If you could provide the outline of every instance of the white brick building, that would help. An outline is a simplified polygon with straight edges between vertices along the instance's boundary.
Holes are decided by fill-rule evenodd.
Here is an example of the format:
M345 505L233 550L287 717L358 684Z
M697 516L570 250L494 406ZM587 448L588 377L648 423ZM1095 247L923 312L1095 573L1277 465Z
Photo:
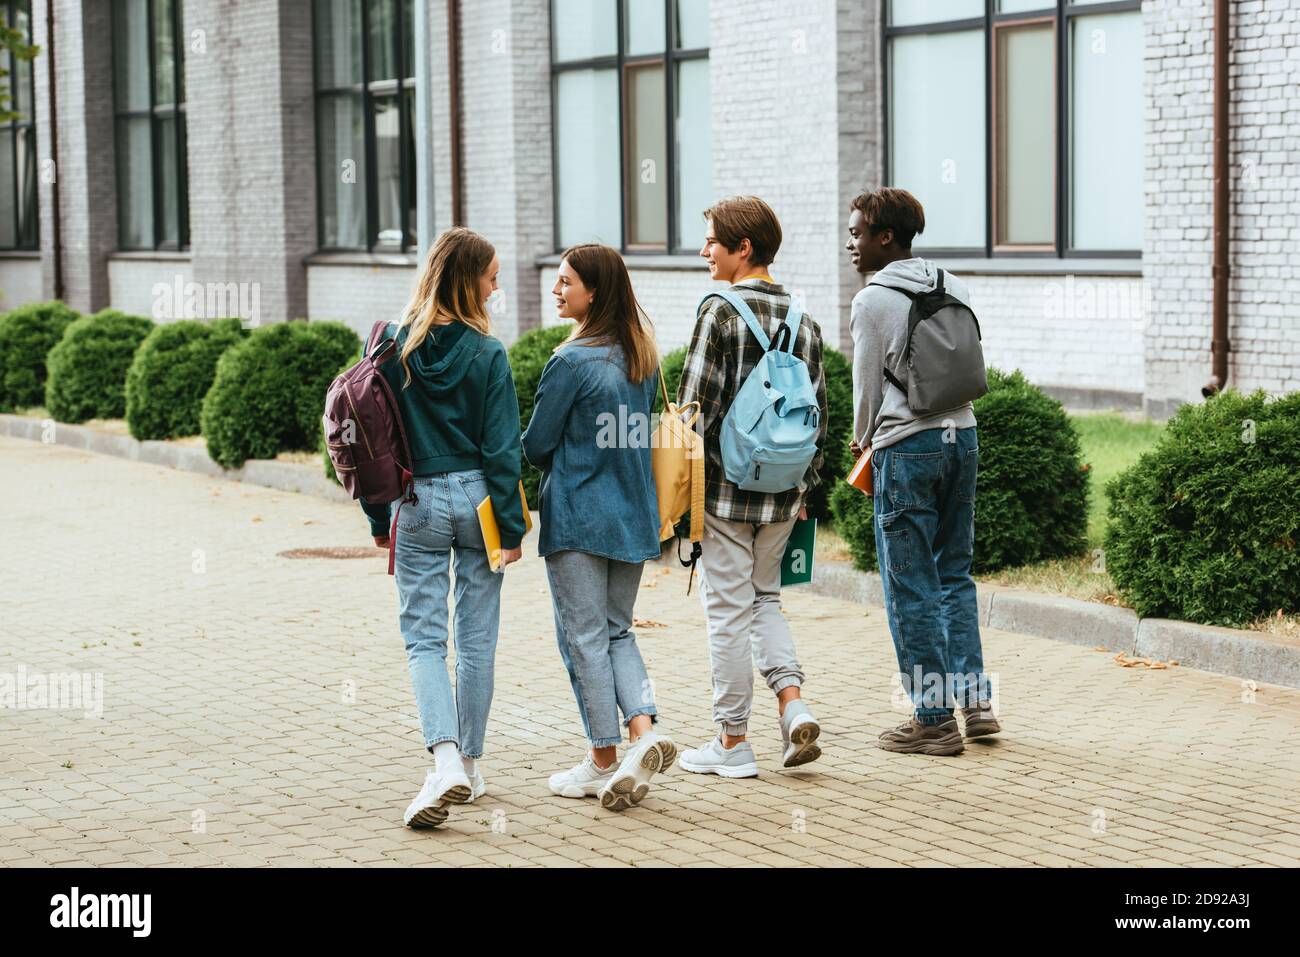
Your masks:
M907 186L927 207L927 229L915 246L966 278L974 294L990 363L1023 371L1073 404L1143 408L1157 416L1196 398L1210 374L1212 207L1212 0L356 0L0 0L43 50L30 68L15 63L17 121L0 128L0 197L13 183L9 208L0 200L0 309L57 295L84 312L109 306L164 317L185 312L173 291L198 283L201 301L256 307L259 320L340 319L360 330L405 305L423 242L459 220L497 245L506 297L494 321L503 340L551 319L549 292L559 252L567 242L595 237L621 247L665 349L684 343L708 279L697 255L701 210L714 198L744 192L764 196L782 217L785 239L773 273L802 296L830 342L848 346L847 307L860 282L842 249L850 199L865 186ZM1231 4L1231 182L1230 385L1279 393L1300 388L1300 118L1300 8L1291 0L1237 0Z

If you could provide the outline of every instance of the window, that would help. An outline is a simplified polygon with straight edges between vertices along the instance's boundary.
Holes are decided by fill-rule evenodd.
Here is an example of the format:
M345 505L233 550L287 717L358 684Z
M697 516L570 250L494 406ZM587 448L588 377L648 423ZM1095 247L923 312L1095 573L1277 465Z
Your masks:
M36 249L38 245L38 215L32 61L7 52L3 64L8 74L2 81L10 100L4 106L15 118L0 124L0 249ZM18 31L28 45L31 41L31 19L30 0L3 0L0 4L0 19L4 26Z
M319 245L323 249L404 252L416 246L414 19L413 0L314 0Z
M966 254L1061 256L1138 256L1142 243L1143 218L1142 25L1139 0L887 0L887 182L913 191L925 206L927 226L917 246Z
M113 0L113 77L115 106L119 247L126 250L188 248L189 236L182 4L177 0Z
M711 189L708 45L708 4L695 0L552 0L554 149L556 193L556 243L562 247L585 241L601 241L627 252L694 252L703 242L705 227L701 214L713 200Z

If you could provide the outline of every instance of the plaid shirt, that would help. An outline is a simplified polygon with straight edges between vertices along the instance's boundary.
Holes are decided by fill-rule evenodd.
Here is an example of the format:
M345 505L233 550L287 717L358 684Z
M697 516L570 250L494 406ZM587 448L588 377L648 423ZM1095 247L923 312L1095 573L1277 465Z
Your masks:
M724 520L753 524L769 524L784 521L796 515L807 492L819 483L827 424L827 411L820 327L810 316L803 315L793 352L807 364L820 410L817 452L800 488L778 493L743 491L725 478L720 447L720 429L742 383L763 357L763 348L735 309L719 296L711 296L701 306L684 366L678 393L679 404L699 401L701 409L699 428L705 439L706 512ZM790 297L781 285L758 279L747 279L729 288L742 296L770 338L774 337L789 310Z

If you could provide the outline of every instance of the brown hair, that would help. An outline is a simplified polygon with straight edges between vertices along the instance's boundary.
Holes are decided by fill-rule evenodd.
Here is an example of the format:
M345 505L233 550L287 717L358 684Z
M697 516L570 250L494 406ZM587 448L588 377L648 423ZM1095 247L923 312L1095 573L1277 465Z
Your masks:
M923 206L910 192L899 188L883 187L874 191L862 193L852 201L851 208L861 211L873 233L878 233L885 229L891 229L899 246L909 249L915 236L923 232L925 225Z
M712 221L714 235L727 250L734 253L744 239L749 239L752 249L750 261L753 266L766 266L771 264L776 257L782 241L782 232L779 220L768 204L758 197L750 196L739 196L722 200L704 211L704 219Z
M494 245L478 234L461 226L444 231L432 245L417 279L415 290L398 325L411 327L399 358L407 375L403 388L412 381L407 357L421 345L435 321L459 321L485 336L489 331L489 316L480 292L480 281L496 255Z
M566 250L562 257L577 274L586 288L594 294L590 308L584 317L576 323L567 341L586 338L594 344L620 344L626 360L628 377L631 382L640 383L658 371L658 360L652 324L636 299L626 265L617 250L601 244L587 243L573 246Z

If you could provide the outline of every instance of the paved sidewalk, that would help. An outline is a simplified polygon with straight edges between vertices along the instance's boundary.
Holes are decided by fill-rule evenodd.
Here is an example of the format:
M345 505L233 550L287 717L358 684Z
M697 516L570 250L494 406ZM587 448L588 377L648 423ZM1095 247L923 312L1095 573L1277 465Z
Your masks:
M752 728L761 778L735 782L674 771L659 778L647 803L622 815L550 795L545 778L580 759L583 746L577 714L554 641L544 569L534 556L509 569L505 586L496 694L485 761L489 795L435 831L409 832L400 820L426 769L396 616L395 593L382 558L295 561L277 556L286 549L365 545L367 526L355 507L14 439L0 438L0 500L5 501L6 546L0 560L0 680L74 672L102 675L103 716L33 706L0 712L0 865L783 865L1300 865L1300 692L1192 671L1121 668L1109 654L994 630L985 631L986 658L1000 679L1004 736L948 759L888 754L874 747L875 734L903 719L891 706L892 650L882 612L790 589L785 602L809 679L806 698L823 722L824 759L799 771L781 771L774 703L764 690ZM711 736L708 665L702 612L681 571L648 566L636 613L647 622L638 632L666 729L685 747Z

